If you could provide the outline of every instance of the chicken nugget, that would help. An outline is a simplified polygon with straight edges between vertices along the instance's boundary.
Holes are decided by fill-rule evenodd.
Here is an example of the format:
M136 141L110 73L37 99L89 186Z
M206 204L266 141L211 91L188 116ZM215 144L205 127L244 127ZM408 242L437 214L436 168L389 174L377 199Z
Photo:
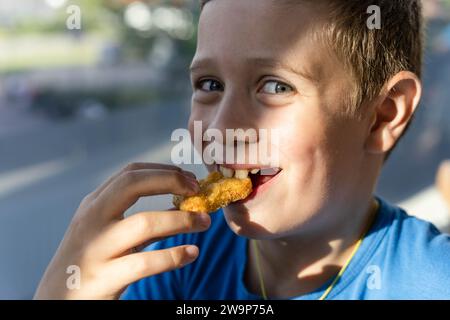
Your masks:
M216 171L209 174L206 178L199 181L200 191L197 195L187 197L181 196L174 196L173 203L179 210L203 213L210 213L228 205L233 202L244 199L252 192L252 183L250 178L241 179L235 178L225 178L221 173Z

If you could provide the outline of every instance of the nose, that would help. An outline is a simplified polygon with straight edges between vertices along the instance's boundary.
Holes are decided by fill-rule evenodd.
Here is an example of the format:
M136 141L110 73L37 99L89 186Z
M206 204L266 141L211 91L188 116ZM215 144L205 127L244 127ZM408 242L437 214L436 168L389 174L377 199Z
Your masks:
M209 136L211 132L214 136L219 133L221 137L221 141L214 140L208 140L211 142L205 142L205 146L211 144L215 147L218 143L223 145L212 158L217 163L246 163L247 159L253 163L257 163L257 146L259 138L254 115L252 115L254 108L252 108L251 99L244 93L238 94L233 92L229 89L228 93L222 97L212 118L207 127L207 132L206 136Z
M222 137L226 137L226 130L229 129L236 131L241 130L247 131L249 129L255 129L252 113L251 101L244 92L232 92L229 90L227 94L223 97L213 118L209 124L207 129L213 129L218 130L222 133ZM247 142L245 137L241 137L238 135L234 137L235 142Z

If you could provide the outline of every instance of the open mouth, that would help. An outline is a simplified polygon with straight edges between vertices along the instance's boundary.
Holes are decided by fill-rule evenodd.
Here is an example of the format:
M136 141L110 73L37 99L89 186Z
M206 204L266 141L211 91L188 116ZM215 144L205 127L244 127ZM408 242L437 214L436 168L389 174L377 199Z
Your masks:
M277 167L261 167L241 166L217 165L217 170L221 172L225 178L236 178L241 179L250 178L252 182L253 190L249 196L244 200L244 202L255 197L263 188L261 188L278 175L282 170L281 168Z

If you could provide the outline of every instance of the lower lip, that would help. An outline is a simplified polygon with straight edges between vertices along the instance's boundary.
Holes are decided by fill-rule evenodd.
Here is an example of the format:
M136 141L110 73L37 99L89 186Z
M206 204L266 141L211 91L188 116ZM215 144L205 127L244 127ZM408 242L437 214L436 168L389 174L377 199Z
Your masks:
M254 187L253 190L250 194L249 196L242 200L237 201L236 203L244 204L249 201L262 194L275 182L280 175L283 170L281 170L281 171L274 175L270 180L263 184L258 185L255 189Z

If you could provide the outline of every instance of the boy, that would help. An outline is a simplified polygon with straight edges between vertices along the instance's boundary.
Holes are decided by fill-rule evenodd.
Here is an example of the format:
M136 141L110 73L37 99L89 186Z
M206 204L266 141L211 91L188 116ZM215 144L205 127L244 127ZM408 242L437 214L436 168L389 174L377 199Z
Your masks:
M403 211L372 195L385 158L404 133L419 102L421 93L422 27L420 2L413 0L346 1L340 0L210 0L203 3L199 26L198 47L191 66L193 91L191 116L189 126L192 132L194 121L202 121L203 127L224 131L230 128L279 129L279 143L273 146L280 158L276 173L257 186L254 197L233 204L209 216L178 211L142 213L123 219L123 212L141 196L165 193L189 195L199 190L191 174L170 166L154 164L132 164L84 199L62 243L41 282L35 298L103 298L152 299L450 299L450 239L428 223L409 216ZM81 284L77 291L65 288L67 265L78 265L81 271ZM367 8L374 4L380 6L382 17L381 29L369 29ZM231 171L259 168L260 164L227 164L220 169ZM155 242L143 252L136 252L142 245L146 241Z

